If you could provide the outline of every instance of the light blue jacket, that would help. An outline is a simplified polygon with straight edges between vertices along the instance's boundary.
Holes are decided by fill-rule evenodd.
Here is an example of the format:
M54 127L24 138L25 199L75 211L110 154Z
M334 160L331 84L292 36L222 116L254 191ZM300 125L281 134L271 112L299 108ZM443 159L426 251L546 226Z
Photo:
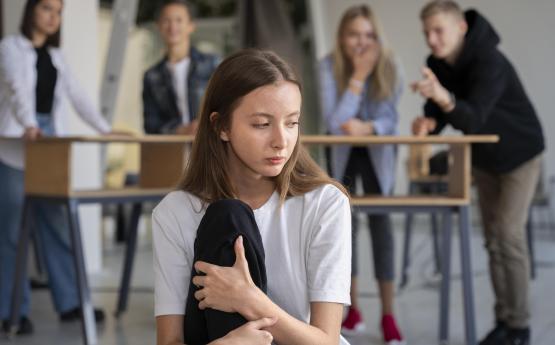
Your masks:
M333 73L333 64L331 54L320 61L319 66L321 109L328 133L335 135L344 135L340 127L343 123L352 118L358 118L364 121L372 120L376 135L398 135L398 113L396 108L401 92L400 72L398 68L398 80L396 90L391 98L381 101L369 100L368 93L369 84L367 80L363 92L357 96L348 89L338 96L338 88ZM368 148L379 184L384 195L388 195L392 193L395 179L396 145L370 145ZM337 180L342 181L351 149L351 145L333 145L331 149L331 158L332 176Z

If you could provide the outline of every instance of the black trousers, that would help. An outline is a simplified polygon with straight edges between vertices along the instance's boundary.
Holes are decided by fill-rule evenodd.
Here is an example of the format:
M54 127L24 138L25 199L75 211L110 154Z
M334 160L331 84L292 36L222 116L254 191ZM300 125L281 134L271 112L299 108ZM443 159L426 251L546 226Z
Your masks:
M376 279L380 281L392 281L394 278L394 245L391 220L389 215L379 215L368 215L368 220L374 265L374 274ZM350 152L343 179L343 183L348 189L350 193L354 195L356 191L355 181L357 176L361 176L363 192L367 194L382 194L382 193L367 147L353 147ZM357 214L353 212L352 217L352 276L358 276L358 256L357 243L359 224Z
M234 243L239 235L243 236L243 242L251 276L255 284L266 293L267 289L267 281L265 265L265 257L263 245L259 230L256 223L252 209L246 204L238 200L220 200L209 205L197 231L197 235L194 246L194 262L202 261L221 266L232 267L235 261ZM222 337L231 331L246 323L246 319L237 313L228 313L212 309L199 310L198 306L199 302L195 299L194 294L198 289L190 280L186 306L184 324L185 343L189 345L203 345ZM193 266L191 275L191 279L197 274Z

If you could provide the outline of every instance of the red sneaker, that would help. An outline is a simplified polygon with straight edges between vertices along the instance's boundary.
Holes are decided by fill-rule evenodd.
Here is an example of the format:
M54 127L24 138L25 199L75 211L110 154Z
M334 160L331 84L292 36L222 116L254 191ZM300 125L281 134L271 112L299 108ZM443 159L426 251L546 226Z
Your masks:
M346 317L342 324L342 329L343 333L348 333L359 332L364 331L365 325L362 319L362 316L359 310L353 307L350 307Z
M397 326L395 319L392 315L384 315L381 322L382 332L385 344L390 345L407 345L403 338Z

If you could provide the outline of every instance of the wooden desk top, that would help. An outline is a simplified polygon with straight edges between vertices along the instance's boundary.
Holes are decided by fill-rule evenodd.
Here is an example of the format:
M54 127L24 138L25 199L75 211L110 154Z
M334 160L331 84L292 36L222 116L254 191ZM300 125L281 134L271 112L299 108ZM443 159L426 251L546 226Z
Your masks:
M327 145L345 144L352 145L387 144L454 144L477 143L495 143L499 141L499 137L495 135L467 135L445 136L440 135L420 136L349 136L327 135L302 135L301 140L303 144L318 145L316 144ZM194 136L188 135L152 135L130 136L75 136L53 137L37 139L40 142L66 142L89 143L188 143L194 141ZM0 137L0 140L21 140L20 138L16 138Z
M113 136L74 136L41 138L26 147L27 170L25 184L26 194L61 196L72 196L85 199L108 198L117 198L123 195L142 197L164 194L163 189L176 185L182 174L185 163L184 144L194 141L194 136L161 135L131 136ZM468 204L469 198L471 164L470 157L470 143L494 143L499 141L499 137L494 135L456 136L351 136L305 135L301 137L302 143L309 145L364 145L401 144L411 145L430 144L449 144L452 160L449 176L445 178L448 185L447 196L425 197L386 197L372 196L353 199L353 206L369 206L426 205L447 206ZM74 191L71 186L71 146L75 143L85 143L108 144L113 143L140 144L141 150L140 188L136 190L125 189L120 191L99 190L95 191ZM21 138L3 139L21 141Z
M443 196L435 196L430 195L426 196L369 196L351 197L351 206L396 206L459 206L468 204L468 200L463 198Z
M324 135L306 135L301 137L302 142L306 144L343 144L356 145L379 144L453 144L476 143L495 143L499 141L499 137L495 135L476 135L468 136L464 135L450 136L433 135L427 136L346 136Z
M356 207L359 206L377 206L381 207L386 206L457 206L464 205L468 202L461 198L442 196L392 196L368 195L366 196L357 196L351 198L351 205ZM82 200L102 198L108 199L112 198L131 197L161 197L177 189L173 188L151 188L127 187L120 189L76 190L69 193L68 197L78 198Z

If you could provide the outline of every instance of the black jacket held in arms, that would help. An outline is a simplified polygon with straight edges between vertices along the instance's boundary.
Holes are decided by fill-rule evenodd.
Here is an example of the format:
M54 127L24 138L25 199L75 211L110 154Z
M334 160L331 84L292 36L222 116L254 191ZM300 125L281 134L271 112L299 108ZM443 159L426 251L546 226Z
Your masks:
M515 70L509 61L497 48L500 38L488 21L475 10L469 10L465 12L468 29L462 51L454 64L450 65L430 55L427 60L427 64L436 75L440 83L455 96L456 107L450 112L444 114L434 102L428 101L424 107L425 116L436 118L438 126L432 134L437 134L448 124L466 134L497 134L501 142L493 144L472 144L473 166L491 173L502 174L512 171L544 150L544 139L540 122Z

